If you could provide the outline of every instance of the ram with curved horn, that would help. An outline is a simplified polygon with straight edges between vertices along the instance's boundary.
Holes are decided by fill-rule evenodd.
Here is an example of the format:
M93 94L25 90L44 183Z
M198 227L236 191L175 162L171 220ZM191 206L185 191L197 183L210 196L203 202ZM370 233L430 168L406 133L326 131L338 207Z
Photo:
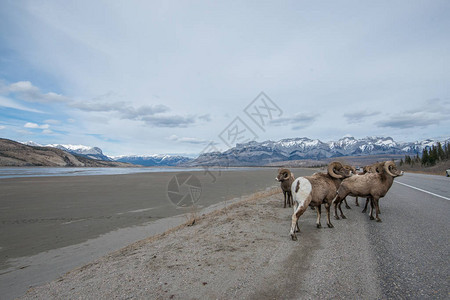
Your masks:
M379 199L386 195L393 183L395 177L402 176L404 171L399 171L393 161L387 161L378 165L378 172L365 174L344 179L337 191L337 195L334 201L335 213L335 218L339 219L337 212L337 206L339 206L339 210L343 219L345 217L340 206L342 201L347 195L363 197L367 197L371 199L371 204L370 219L373 220L373 207L375 204L377 222L382 222L378 215L380 213L379 208Z
M340 162L333 162L328 165L327 173L316 173L311 176L299 177L293 182L291 187L294 203L294 212L292 216L292 220L290 234L293 240L297 239L295 232L295 230L299 228L298 223L299 217L304 213L308 206L312 206L316 207L317 215L317 219L316 224L317 228L321 227L320 219L321 215L321 205L324 204L327 211L327 224L329 228L334 227L330 220L330 207L338 189L343 179L352 175L351 171L343 166Z
M276 178L274 178L282 184L280 184L284 197L284 208L286 208L286 202L287 202L290 208L292 204L293 205L291 189L291 186L295 178L293 174L289 169L283 168L284 169L280 169L278 174Z
M374 163L374 164L363 167L363 171L361 172L357 172L356 168L353 166L348 165L348 169L349 167L352 171L353 175L357 175L357 176L366 174L367 173L373 173L378 172L377 169L379 163ZM347 209L350 209L350 206L348 204L346 199L343 199L344 204ZM365 207L363 211L364 212L365 212L370 198L367 198L366 201ZM359 206L358 197L355 197L355 205L358 206Z

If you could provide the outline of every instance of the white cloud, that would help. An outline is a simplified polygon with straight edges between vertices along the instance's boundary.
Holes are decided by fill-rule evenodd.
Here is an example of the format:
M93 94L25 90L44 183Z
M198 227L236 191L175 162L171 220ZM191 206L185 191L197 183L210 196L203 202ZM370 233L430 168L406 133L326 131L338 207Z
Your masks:
M29 81L21 81L14 83L10 84L6 91L13 94L22 100L29 102L47 103L62 102L66 102L70 101L70 99L62 95L57 94L53 92L46 93L42 93L39 88L35 86Z
M41 132L44 134L53 134L54 132L52 130L48 129L45 129Z
M35 123L29 122L27 122L24 126L25 128L40 129L47 129L51 126L49 124L45 124L39 125Z
M269 124L275 126L283 126L294 125L291 127L295 130L305 128L310 126L314 123L318 116L318 114L314 113L298 113L293 116L289 117L281 117L270 121Z
M17 102L2 96L0 96L0 106L5 107L26 111L38 113L45 113L39 110L27 107L18 103Z
M205 144L209 142L209 141L200 138L190 137L180 137L176 135L172 135L167 139L169 140L182 143L195 144Z
M44 123L52 124L53 125L57 125L61 124L61 121L52 119L47 119L49 120L45 120Z
M0 125L0 130L2 130L6 128L5 126Z
M364 121L373 116L379 115L381 113L377 111L373 112L370 112L366 110L361 110L363 111L360 111L345 113L344 116L347 120L348 123L360 123Z
M450 100L432 99L427 101L426 101L421 105L417 107L412 107L405 111L391 113L383 119L375 123L377 125L381 127L386 127L403 129L414 128L414 127L425 128L431 125L439 125L441 122L450 120Z

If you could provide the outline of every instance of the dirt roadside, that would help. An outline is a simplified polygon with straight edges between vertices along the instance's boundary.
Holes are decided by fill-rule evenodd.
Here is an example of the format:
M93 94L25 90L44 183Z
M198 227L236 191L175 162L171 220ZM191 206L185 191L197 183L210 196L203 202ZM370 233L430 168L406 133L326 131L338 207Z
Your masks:
M264 194L260 193L224 209L197 218L194 226L182 226L161 235L142 240L83 267L72 271L51 283L29 290L22 299L73 299L77 298L102 299L226 299L236 298L255 299L293 298L304 299L360 296L370 300L380 297L371 251L368 247L363 215L355 210L347 215L354 220L343 220L333 229L315 229L315 212L308 210L300 221L301 232L298 242L290 241L289 232L292 209L282 209L281 194L276 189Z

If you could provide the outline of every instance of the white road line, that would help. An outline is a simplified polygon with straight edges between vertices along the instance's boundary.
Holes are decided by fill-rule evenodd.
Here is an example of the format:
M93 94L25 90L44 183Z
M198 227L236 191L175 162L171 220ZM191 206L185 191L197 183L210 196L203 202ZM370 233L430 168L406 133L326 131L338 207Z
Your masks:
M439 195L422 189L400 182L396 181L393 182L412 188L420 191L423 192L427 193L434 196L442 198L448 200L450 200L450 198Z

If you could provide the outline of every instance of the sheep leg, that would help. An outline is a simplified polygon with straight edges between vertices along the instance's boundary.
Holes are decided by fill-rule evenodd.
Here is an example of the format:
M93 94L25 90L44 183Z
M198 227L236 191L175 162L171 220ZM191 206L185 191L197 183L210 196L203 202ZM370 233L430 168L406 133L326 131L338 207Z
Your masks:
M373 214L373 210L374 206L373 200L374 199L370 198L370 220L374 220Z
M321 228L322 227L320 222L321 216L321 205L320 205L316 207L317 215L317 219L316 224L317 228Z
M296 208L292 216L292 220L290 233L292 240L297 240L297 237L295 233L295 229L299 229L297 230L300 231L298 224L299 217L305 212L311 200L310 196L307 196L309 197L305 199L301 199L304 201L296 202Z
M296 202L294 202L293 206L294 208L294 212L297 211L298 203ZM300 232L300 229L298 225L298 221L297 219L296 225L295 232Z
M378 215L379 215L379 198L374 198L375 209L376 213L376 221L378 222L382 222Z
M291 191L289 191L287 192L288 200L288 204L290 208L293 204L292 194Z
M358 199L358 197L356 197L355 200L355 205L358 206L359 206Z
M331 222L330 217L330 210L331 204L329 203L325 203L325 207L327 212L327 226L330 228L334 228L334 227Z
M345 200L343 200L345 204L346 209L351 209L351 208L348 204L346 198L343 199Z
M367 208L369 201L370 198L367 198L366 201L365 207L364 208L362 212L362 213L366 213L367 209Z
M334 216L336 220L339 220L340 219L337 213L337 206L339 202L340 204L341 198L338 196L337 196L334 201Z
M286 208L286 200L287 192L285 191L283 191L284 199L284 208Z
M339 202L338 206L340 213L340 215L342 219L346 219L346 216L344 215L342 210L341 207L343 201ZM345 197L344 200L345 202Z
M298 228L298 220L301 215L305 212L307 206L300 206L300 204L297 208L297 210L293 213L292 218L291 228L290 233L292 240L297 240L297 237L295 233L295 229Z

